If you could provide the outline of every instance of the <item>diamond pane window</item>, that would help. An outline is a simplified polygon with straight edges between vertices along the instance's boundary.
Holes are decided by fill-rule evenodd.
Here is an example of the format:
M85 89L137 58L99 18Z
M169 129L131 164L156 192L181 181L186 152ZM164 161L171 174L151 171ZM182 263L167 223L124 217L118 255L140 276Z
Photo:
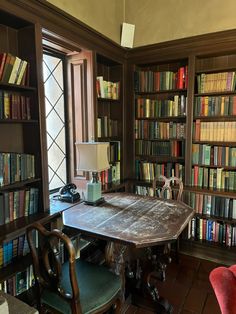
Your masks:
M66 135L65 124L65 112L63 68L63 61L59 56L44 53L43 58L43 68L44 82L46 114L47 143L48 160L49 190L51 191L59 188L67 183L66 147L66 140L65 133Z

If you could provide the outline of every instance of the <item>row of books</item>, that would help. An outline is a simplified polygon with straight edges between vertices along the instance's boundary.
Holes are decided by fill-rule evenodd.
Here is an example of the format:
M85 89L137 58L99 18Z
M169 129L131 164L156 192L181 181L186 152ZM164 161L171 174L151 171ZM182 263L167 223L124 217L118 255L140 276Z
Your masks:
M214 122L203 122L198 119L193 124L193 139L197 141L223 141L236 142L236 121L228 121L220 122L222 121Z
M157 178L161 175L168 177L175 176L179 178L183 181L184 179L184 167L182 164L178 163L153 163L145 161L142 161L136 160L135 165L135 173L136 179L141 180L154 180L152 179Z
M0 186L2 186L29 179L34 178L35 176L35 159L34 155L29 154L9 153L0 153Z
M11 263L14 260L20 257L25 256L30 253L29 249L28 242L25 234L24 234L10 241L0 244L0 268L4 267Z
M118 120L113 120L109 118L107 117L109 116L105 116L97 118L97 136L98 138L103 137L111 137L118 136Z
M165 90L182 89L187 88L188 80L188 66L179 67L177 71L164 71L146 70L134 71L134 85L135 91L140 92L152 92Z
M218 189L223 189L227 191L231 191L236 190L236 172L234 171L224 171L223 168L212 169L196 166L195 165L192 169L192 186L207 188Z
M105 184L115 182L120 180L120 162L116 162L111 164L109 169L105 170L100 173L100 180L103 186L104 183Z
M138 186L140 185L136 186L135 187L135 194L141 195L144 196L152 196L150 197L156 196L160 198L161 196L161 187L157 187L155 190L151 187L143 186ZM169 190L165 190L164 193L164 197L165 199L169 199L170 198L170 194ZM172 190L172 194L175 200L176 199L177 195L176 196L174 195L178 193L176 192L178 191Z
M0 283L0 290L11 295L16 296L26 291L31 287L34 285L34 281L33 266L31 265L24 270L24 271L16 273L14 276Z
M30 215L38 212L39 189L32 187L28 189L14 190L16 191L5 192L0 194L0 225L8 223L16 219L21 217Z
M135 139L183 139L185 138L186 130L186 123L166 122L153 121L143 120L135 120Z
M220 146L214 146L203 144L192 144L192 160L193 164L208 165L223 167L224 166L236 167L236 147Z
M136 155L145 155L145 156L149 155L154 156L160 155L165 156L180 157L184 157L185 153L185 144L186 143L177 141L165 142L156 142L145 140L136 140L135 143L135 151Z
M236 219L236 199L229 198L225 197L216 196L216 195L201 194L192 192L188 192L189 194L189 205L193 208L195 209L196 213L205 215L227 219Z
M187 97L183 95L175 95L170 99L159 99L141 98L137 98L136 101L136 117L139 118L147 118L168 117L186 116L186 111Z
M236 115L236 97L235 95L232 95L228 96L201 96L195 97L194 110L194 115L197 116L221 116Z
M0 53L0 82L21 85L29 85L29 63L26 61L21 59L17 56L15 56L10 53L9 53L3 52L5 53Z
M29 120L31 119L30 98L26 96L15 93L0 90L0 119L16 119Z
M234 226L230 224L219 222L208 219L204 219L199 217L196 217L192 219L191 224L189 227L189 235L196 240L203 240L216 243L227 246L227 247L231 247L236 245L236 226Z
M202 73L198 75L197 74L197 79L198 93L218 92L233 91L235 90L236 79L234 70L229 72L211 73Z
M120 82L113 82L104 80L103 76L97 76L96 83L97 97L101 98L114 99L119 99L120 97Z
M110 163L114 163L115 162L120 161L120 141L111 141L109 147L109 157L108 159Z

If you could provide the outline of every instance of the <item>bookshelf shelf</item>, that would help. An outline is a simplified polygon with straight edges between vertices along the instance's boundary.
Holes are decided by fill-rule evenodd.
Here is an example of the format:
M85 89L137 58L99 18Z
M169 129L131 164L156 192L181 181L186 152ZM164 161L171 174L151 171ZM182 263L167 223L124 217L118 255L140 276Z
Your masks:
M10 278L16 274L17 273L23 271L32 264L32 259L30 254L26 254L28 255L17 258L14 259L14 264L12 263L4 267L0 268L0 282L4 281ZM18 266L15 266L16 265Z
M13 84L4 83L0 82L0 89L19 91L31 92L35 92L38 90L34 87L30 86L25 86Z
M236 142L232 142L216 141L209 141L205 140L203 141L199 141L193 140L193 144L205 144L217 146L236 146Z
M202 218L202 219L215 221L219 222L223 222L229 224L236 224L236 219L227 219L223 217L219 217L211 215L200 214L196 213L196 217Z
M231 191L220 189L219 189L207 188L209 189L197 187L184 186L184 192L192 192L200 194L216 195L218 196L231 198L235 199L236 197L236 191Z
M174 157L168 156L152 155L154 156L146 155L135 155L136 159L141 160L146 160L155 162L156 161L163 162L161 161L166 162L173 162L184 161L184 157Z
M193 120L200 119L198 120L211 121L235 121L236 117L235 115L230 116L226 116L227 115L223 116L195 116L194 115Z
M227 166L221 165L212 165L196 164L192 164L192 166L196 166L208 168L214 168L218 169L216 168L221 168L225 170L236 170L236 167Z
M31 179L17 182L12 184L1 186L0 187L0 192L6 191L8 190L19 189L28 185L30 185L34 183L40 182L41 180L41 178L34 178L36 179Z
M221 91L217 92L213 92L199 93L195 93L194 96L225 96L236 95L236 91Z
M28 119L30 120L23 119L25 120L19 119L0 119L0 124L9 124L7 123L14 124L38 124L39 122L38 120Z
M147 138L149 139L143 138L136 138L136 140L150 141L159 142L164 142L179 141L185 141L185 138L169 138L165 139Z
M162 90L158 91L146 92L135 91L135 94L138 95L143 96L141 95L145 96L152 95L167 94L170 95L186 93L187 91L187 89L173 89L169 90Z
M157 121L164 121L171 122L169 121L178 122L180 121L183 122L186 120L186 116L169 116L165 117L136 117L136 120L140 120Z
M120 101L120 99L106 98L99 97L96 99L100 102L106 102L111 103L109 102L119 103Z

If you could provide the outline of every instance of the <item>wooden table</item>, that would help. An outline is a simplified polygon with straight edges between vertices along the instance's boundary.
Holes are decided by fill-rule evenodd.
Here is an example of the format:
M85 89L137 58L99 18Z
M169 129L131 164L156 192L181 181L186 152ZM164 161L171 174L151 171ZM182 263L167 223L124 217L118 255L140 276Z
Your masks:
M181 233L188 224L194 214L194 210L186 204L172 200L164 200L153 197L146 197L133 194L123 193L110 193L104 194L105 202L98 206L90 206L83 203L74 206L63 212L63 222L65 226L76 228L82 233L100 239L108 240L107 256L115 255L116 265L121 265L123 261L123 253L127 247L142 248L146 248L172 242L178 238ZM119 273L122 268L117 266L114 272Z
M83 203L74 206L63 212L63 221L66 226L75 228L86 234L96 238L104 239L121 243L127 245L132 245L138 248L156 245L177 239L180 234L194 215L194 210L186 204L170 200L163 200L153 197L146 197L125 193L111 193L104 194L105 202L98 206L90 206Z

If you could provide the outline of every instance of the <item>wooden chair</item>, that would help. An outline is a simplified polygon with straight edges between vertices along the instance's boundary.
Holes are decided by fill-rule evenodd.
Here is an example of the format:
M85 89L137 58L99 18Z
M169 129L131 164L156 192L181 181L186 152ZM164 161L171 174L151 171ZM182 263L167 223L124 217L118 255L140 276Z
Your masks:
M160 198L165 198L164 194L166 190L168 193L168 199L173 199L173 193L171 185L171 182L176 182L179 186L178 193L176 199L177 201L181 201L182 194L183 190L183 182L177 177L173 176L169 178L166 177L162 175L161 175L158 177L154 178L153 183L153 187L154 195L157 188L156 186L158 181L162 180L163 182L164 180L164 185L162 186L160 194Z
M172 189L171 184L176 182L179 188L178 189L176 199L177 201L181 201L182 194L183 190L183 184L182 180L177 177L173 176L169 178L168 178L163 175L158 176L160 177L155 177L153 181L153 191L154 195L156 194L157 184L157 182L164 181L164 184L161 189L160 194L160 198L164 199L165 198L169 199L173 199L173 193ZM163 258L165 259L169 262L171 262L170 254L171 248L171 243L169 243L164 246L163 255L167 257ZM175 257L177 262L179 262L179 238L178 238L175 243ZM163 280L165 280L165 262L163 262ZM167 192L167 195L164 194Z
M115 313L120 313L121 301L121 282L120 278L111 272L105 267L92 264L82 260L75 258L75 250L71 241L65 234L58 230L48 231L39 223L35 223L27 229L27 237L33 261L34 274L36 283L36 288L38 289L37 298L38 311L42 312L45 307L54 312L78 314L91 313L102 313L106 311L113 305L115 305ZM65 251L67 249L69 258L67 262L61 265L60 258L60 248L63 243ZM42 244L38 250L36 247L33 238L33 230L38 230Z

